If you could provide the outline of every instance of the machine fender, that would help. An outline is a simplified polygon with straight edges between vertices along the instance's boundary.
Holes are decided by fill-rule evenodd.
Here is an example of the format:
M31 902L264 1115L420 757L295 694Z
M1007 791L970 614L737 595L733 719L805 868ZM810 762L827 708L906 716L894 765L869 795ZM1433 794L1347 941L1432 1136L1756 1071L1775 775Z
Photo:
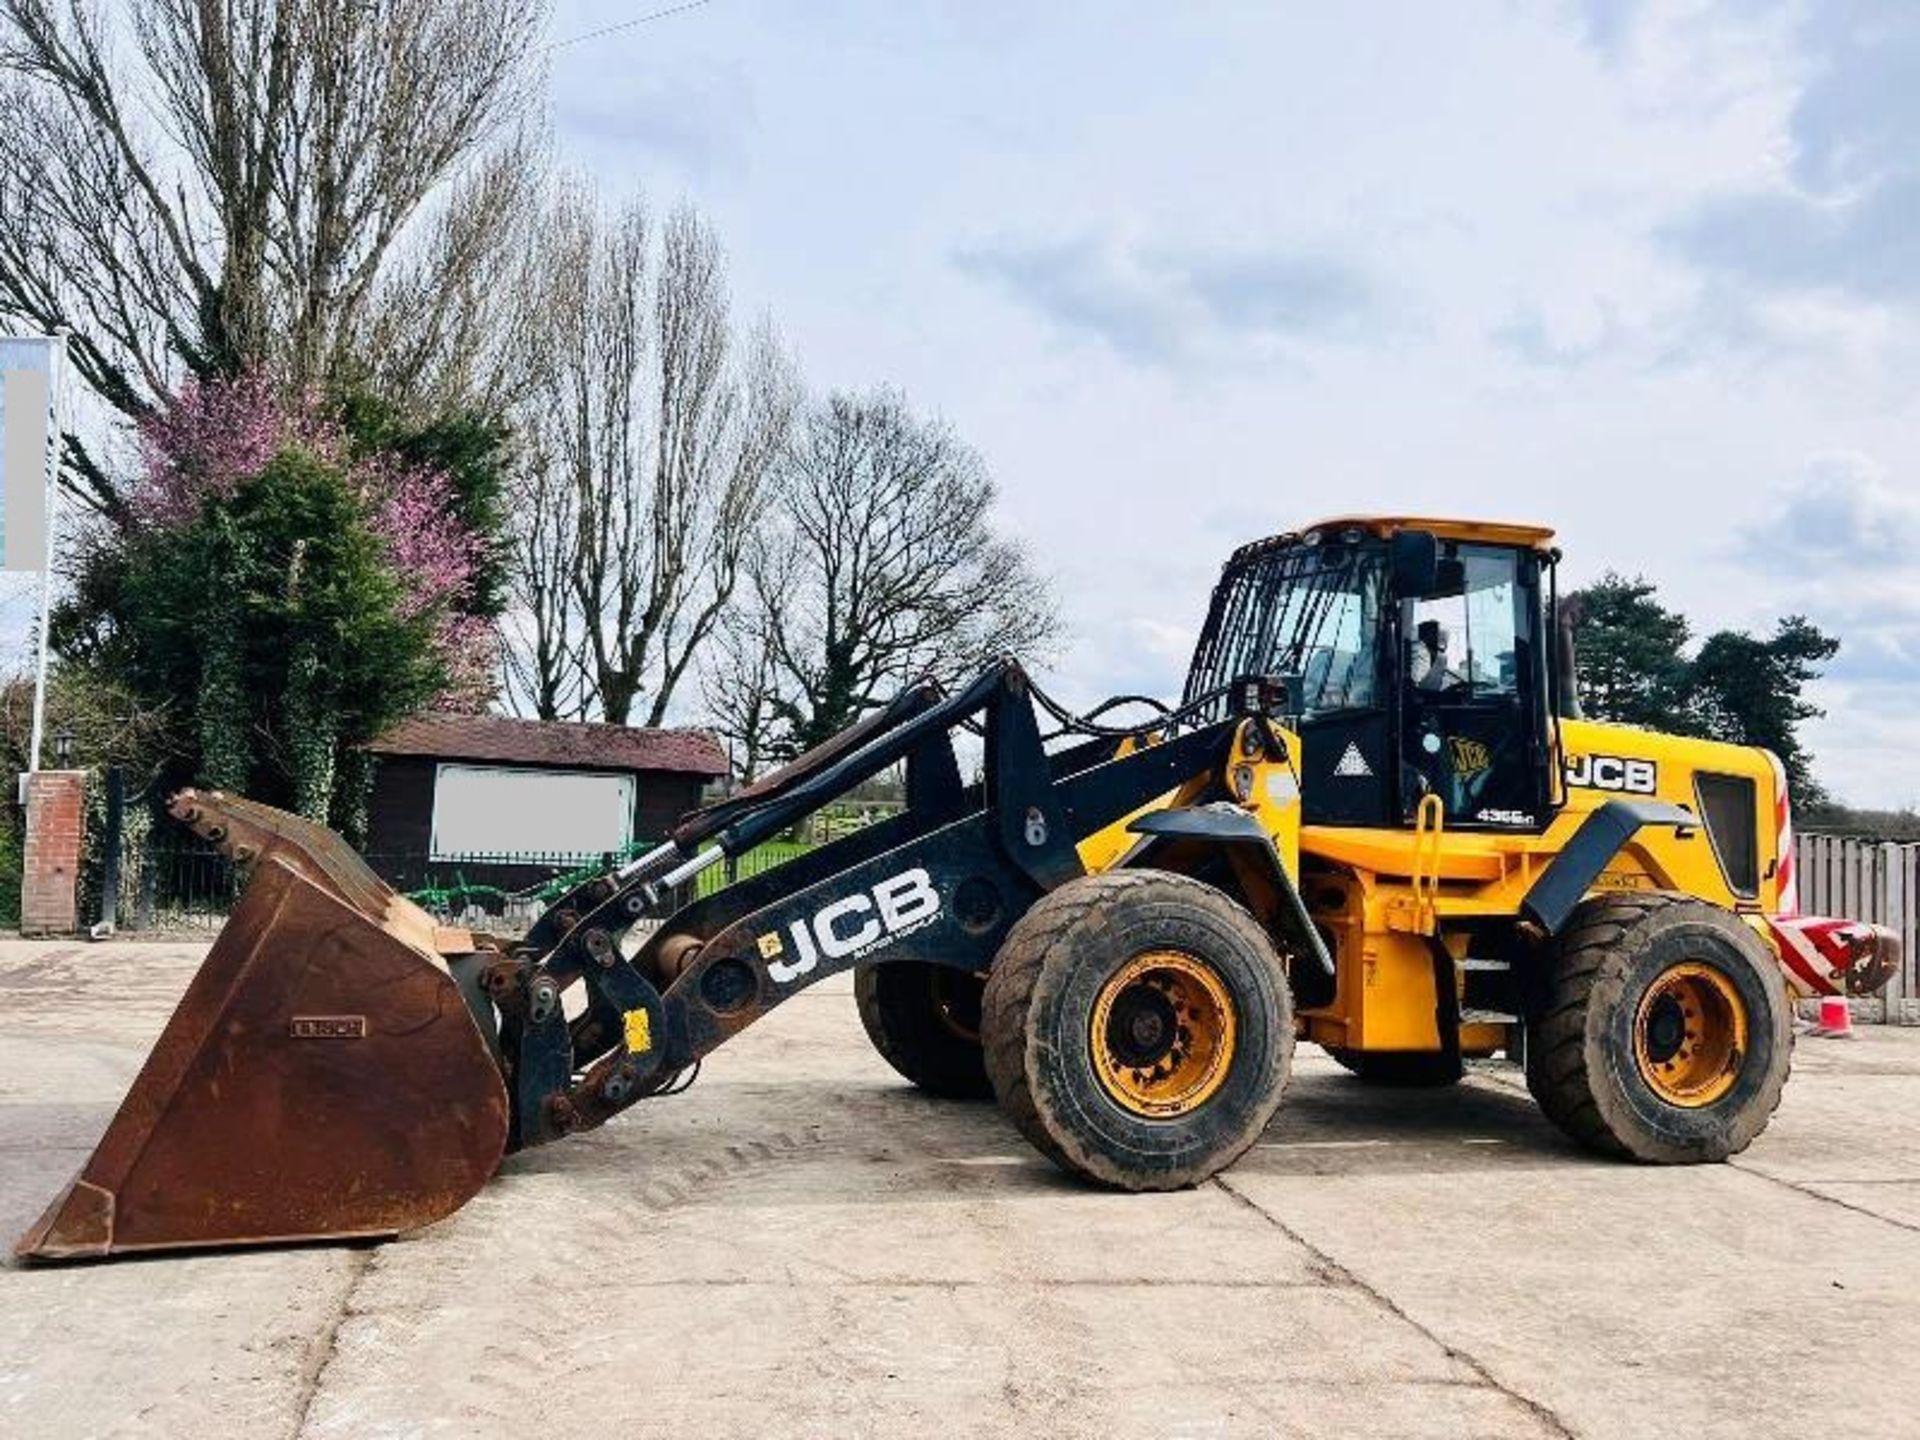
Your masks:
M1333 961L1269 835L1254 816L1231 804L1222 803L1203 806L1172 808L1151 812L1133 821L1128 829L1151 837L1190 840L1244 847L1244 853L1255 856L1282 899L1281 914L1274 918L1281 930L1315 960L1327 977L1336 973Z
M1615 855L1642 827L1668 826L1681 833L1698 826L1698 817L1681 807L1662 801L1610 800L1593 811L1529 889L1520 906L1523 916L1549 935L1557 934Z

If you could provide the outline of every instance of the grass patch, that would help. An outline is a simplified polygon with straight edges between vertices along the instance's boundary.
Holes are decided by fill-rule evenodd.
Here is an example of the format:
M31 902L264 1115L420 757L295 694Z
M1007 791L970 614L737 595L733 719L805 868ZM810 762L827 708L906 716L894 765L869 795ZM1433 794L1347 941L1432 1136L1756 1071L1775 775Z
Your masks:
M762 873L810 851L811 846L795 841L768 841L738 857L735 867L739 879ZM696 879L696 896L703 899L726 886L728 867L723 863L702 872Z

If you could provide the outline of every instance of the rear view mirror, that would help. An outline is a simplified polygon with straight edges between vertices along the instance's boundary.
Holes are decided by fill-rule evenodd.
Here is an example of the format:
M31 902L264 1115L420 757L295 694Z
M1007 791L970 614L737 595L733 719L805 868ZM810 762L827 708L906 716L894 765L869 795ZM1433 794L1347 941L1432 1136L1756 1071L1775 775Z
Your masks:
M1390 544L1392 590L1397 597L1420 597L1432 591L1437 581L1438 561L1438 541L1433 533L1421 530L1400 530L1393 534Z

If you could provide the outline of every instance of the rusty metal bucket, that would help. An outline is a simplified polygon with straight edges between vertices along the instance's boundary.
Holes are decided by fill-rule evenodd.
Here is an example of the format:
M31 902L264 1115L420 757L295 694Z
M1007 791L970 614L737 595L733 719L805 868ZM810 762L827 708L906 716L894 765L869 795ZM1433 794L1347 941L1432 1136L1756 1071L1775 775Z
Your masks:
M500 1070L443 957L474 946L464 932L446 930L384 885L333 833L279 811L224 796L182 793L173 812L251 868L248 886L97 1147L76 1179L17 1244L15 1254L36 1260L98 1257L132 1251L391 1235L442 1218L470 1199L497 1168L508 1134L508 1107Z

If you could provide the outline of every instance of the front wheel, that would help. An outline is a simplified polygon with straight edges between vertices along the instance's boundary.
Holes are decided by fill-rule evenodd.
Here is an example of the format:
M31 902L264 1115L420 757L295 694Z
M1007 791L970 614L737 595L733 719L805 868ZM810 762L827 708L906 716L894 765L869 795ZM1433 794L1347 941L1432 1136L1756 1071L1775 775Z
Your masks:
M987 1072L1004 1110L1032 1143L1068 1172L1126 1191L1191 1187L1229 1165L1257 1140L1282 1099L1293 1050L1292 1004L1285 971L1266 935L1247 911L1212 886L1159 871L1122 871L1076 879L1041 899L1017 922L996 956L983 996L982 1035Z
M979 1033L982 981L978 975L929 962L897 961L864 967L856 973L855 991L859 1017L875 1049L899 1074L927 1093L944 1098L970 1100L989 1099L993 1094L984 1066Z
M1675 894L1589 898L1575 913L1551 955L1545 1003L1529 1021L1527 1084L1548 1118L1587 1147L1652 1163L1679 1164L1720 1161L1743 1150L1764 1130L1781 1097L1791 1061L1791 1018L1780 969L1758 936L1735 916L1719 907Z

